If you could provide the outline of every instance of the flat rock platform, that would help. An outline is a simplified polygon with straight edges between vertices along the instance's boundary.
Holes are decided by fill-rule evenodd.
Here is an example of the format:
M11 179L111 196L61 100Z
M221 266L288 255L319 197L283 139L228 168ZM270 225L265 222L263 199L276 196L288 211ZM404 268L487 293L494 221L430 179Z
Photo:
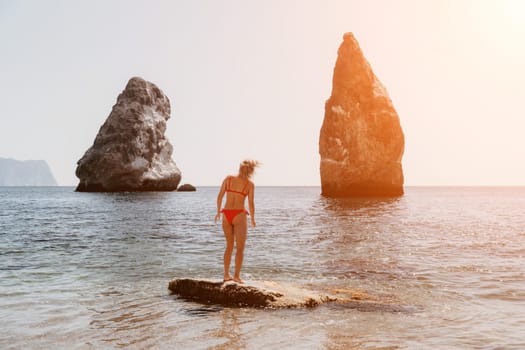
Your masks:
M226 282L213 280L181 278L183 279L175 279L169 282L169 290L183 298L207 304L219 304L225 306L229 306L263 308L291 308L314 307L326 302L334 301L337 299L332 296L293 286L285 285L270 281L247 281L241 284L231 281Z
M298 286L272 281L246 281L241 284L231 281L226 282L214 280L202 279L181 278L170 281L168 287L171 292L181 298L205 304L215 304L230 307L244 307L278 309L295 308L312 308L325 303L330 303L338 308L356 309L365 312L393 312L412 313L418 311L418 307L400 304L399 301L389 298L373 296L364 291L353 289L333 289L328 292L312 290Z

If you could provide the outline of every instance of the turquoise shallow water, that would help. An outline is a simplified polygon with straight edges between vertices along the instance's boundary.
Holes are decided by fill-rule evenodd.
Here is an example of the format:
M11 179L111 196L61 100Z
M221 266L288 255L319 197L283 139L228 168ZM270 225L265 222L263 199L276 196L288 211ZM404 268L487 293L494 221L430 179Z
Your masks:
M210 349L284 349L291 348L330 349L419 349L424 348L457 349L525 349L525 188L406 188L406 195L397 199L352 199L340 200L321 198L317 187L261 187L256 190L257 228L250 230L243 273L246 279L273 280L325 290L344 289L359 290L386 304L400 307L358 310L339 305L326 305L310 310L269 310L235 309L201 305L181 300L169 293L166 283L174 277L194 277L221 278L223 241L220 225L213 225L217 188L204 187L193 193L131 193L115 194L75 193L71 187L0 188L0 349L38 348L76 349L107 348L157 349L172 348Z

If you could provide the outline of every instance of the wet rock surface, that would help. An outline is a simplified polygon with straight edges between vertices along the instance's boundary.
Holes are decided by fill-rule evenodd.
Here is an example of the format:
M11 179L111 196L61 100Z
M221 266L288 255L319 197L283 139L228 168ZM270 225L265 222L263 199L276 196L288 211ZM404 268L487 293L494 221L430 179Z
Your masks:
M329 296L296 287L288 286L269 281L251 281L240 284L231 281L227 282L208 280L187 279L175 279L170 282L168 287L173 293L178 295L183 298L207 304L219 304L225 306L262 308L287 308L314 307L326 302L336 300Z
M322 195L329 197L377 197L402 195L404 180L401 161L404 150L404 135L400 125L400 120L385 88L373 72L353 34L347 32L339 49L333 76L332 94L325 104L325 114L319 141L319 151L321 158L320 168Z
M170 116L171 111L169 99L156 85L141 78L135 77L130 79L124 90L119 96L110 114L100 129L93 144L78 162L76 174L80 180L76 191L95 192L148 191L169 191L176 190L181 178L181 173L172 158L173 147L165 136L166 123Z
M294 308L310 308L329 303L330 307L352 309L364 312L397 312L410 313L418 311L417 307L404 305L394 300L382 300L363 291L347 289L336 289L328 291L323 291L318 288L308 288L270 281L246 281L243 285L231 281L225 282L215 280L183 278L170 281L168 287L171 292L184 299L205 304L215 304L230 307L245 307L279 309Z

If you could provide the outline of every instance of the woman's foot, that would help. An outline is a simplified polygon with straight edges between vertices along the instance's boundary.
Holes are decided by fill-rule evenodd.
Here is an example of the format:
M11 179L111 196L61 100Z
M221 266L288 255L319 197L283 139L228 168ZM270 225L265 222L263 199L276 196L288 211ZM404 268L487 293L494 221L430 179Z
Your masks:
M224 276L223 281L223 283L225 283L229 281L233 281L234 279L230 276Z
M244 279L243 281L240 277L235 277L234 276L233 281L237 283L242 284L244 283Z

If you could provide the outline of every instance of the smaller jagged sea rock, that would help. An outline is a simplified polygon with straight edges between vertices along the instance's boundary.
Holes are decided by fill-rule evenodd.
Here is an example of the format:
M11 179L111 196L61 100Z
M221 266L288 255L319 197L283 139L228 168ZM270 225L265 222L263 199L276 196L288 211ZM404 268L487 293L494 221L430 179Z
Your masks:
M329 197L367 197L398 196L404 194L403 186L404 180L401 161L404 150L404 137L399 118L385 88L373 72L353 34L346 33L338 51L338 55L333 75L332 93L325 105L325 114L319 141L319 151L321 158L320 168L322 195Z
M177 191L182 192L191 192L196 191L196 187L190 184L184 184L180 186L179 186L177 190Z
M156 191L171 191L176 190L181 178L181 173L172 158L173 147L165 136L166 123L170 116L171 111L169 99L156 85L141 78L135 77L130 79L124 90L119 96L110 114L96 136L94 143L77 163L76 175L80 180L76 190L83 192Z

